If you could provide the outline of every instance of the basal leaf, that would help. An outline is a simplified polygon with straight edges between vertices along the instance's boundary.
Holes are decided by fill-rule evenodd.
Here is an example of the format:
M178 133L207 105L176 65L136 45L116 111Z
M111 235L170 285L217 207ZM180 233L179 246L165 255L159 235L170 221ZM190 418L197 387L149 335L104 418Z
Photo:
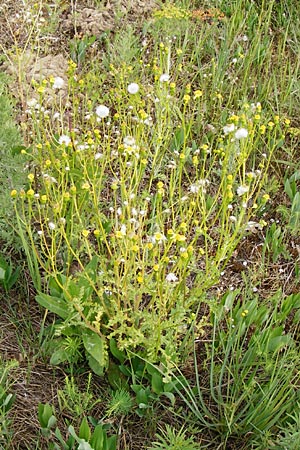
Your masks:
M45 308L61 317L63 319L67 319L69 312L68 307L66 303L63 299L53 296L47 295L49 294L40 293L42 294L38 294L35 298L38 303Z

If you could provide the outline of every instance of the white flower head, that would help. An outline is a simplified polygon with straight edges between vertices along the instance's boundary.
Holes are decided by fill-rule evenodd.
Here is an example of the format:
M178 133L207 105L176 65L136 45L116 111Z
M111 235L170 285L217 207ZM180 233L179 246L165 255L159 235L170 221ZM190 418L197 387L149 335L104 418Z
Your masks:
M237 190L237 194L238 196L242 196L248 192L249 190L249 186L243 185L242 185L238 187Z
M166 281L172 283L178 281L178 277L173 273L171 272L167 274L166 277Z
M125 224L122 224L120 230L120 232L122 236L126 236L126 232L127 228Z
M97 160L102 158L103 156L103 154L99 152L98 152L94 155L94 159Z
M37 100L35 98L31 98L33 99L30 99L26 102L28 107L31 108L35 107L37 103Z
M134 137L130 136L126 136L125 138L124 136L123 143L125 147L131 147L135 146L136 142Z
M236 127L235 126L232 122L231 124L228 124L223 127L223 131L226 135L227 134L234 131Z
M164 82L168 82L170 78L171 77L167 74L165 73L161 75L159 81L163 83Z
M129 93L130 94L134 95L135 94L139 91L139 85L136 83L130 83L127 88L127 89Z
M235 139L239 140L247 137L248 135L248 130L244 128L242 128L238 129L235 133Z
M109 108L104 105L99 105L96 109L96 114L100 119L108 117L109 113Z
M62 135L61 137L60 135L59 142L60 145L65 144L67 146L71 143L71 139L70 137L66 135Z
M58 76L54 78L54 82L52 86L53 89L62 89L64 87L65 83L65 81L60 77Z
M55 230L56 226L55 223L54 223L50 221L48 224L48 226L50 230Z

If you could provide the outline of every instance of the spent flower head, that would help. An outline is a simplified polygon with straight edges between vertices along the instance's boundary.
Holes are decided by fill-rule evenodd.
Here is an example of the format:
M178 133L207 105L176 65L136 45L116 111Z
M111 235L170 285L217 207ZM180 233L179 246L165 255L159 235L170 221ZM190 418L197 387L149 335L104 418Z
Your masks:
M127 89L129 93L130 94L134 95L135 94L139 91L139 85L136 83L130 83L127 88Z
M61 135L59 139L59 144L61 145L63 144L67 146L71 143L71 138L69 136L65 135Z
M244 128L242 128L238 129L235 133L235 138L238 140L246 138L248 135L248 130Z
M159 81L162 82L168 82L170 78L171 77L167 74L165 73L161 75Z
M109 113L109 108L104 105L99 105L96 109L96 114L100 119L108 117Z
M54 89L58 89L58 90L63 88L65 84L65 83L64 79L58 76L54 78L54 81L52 87Z

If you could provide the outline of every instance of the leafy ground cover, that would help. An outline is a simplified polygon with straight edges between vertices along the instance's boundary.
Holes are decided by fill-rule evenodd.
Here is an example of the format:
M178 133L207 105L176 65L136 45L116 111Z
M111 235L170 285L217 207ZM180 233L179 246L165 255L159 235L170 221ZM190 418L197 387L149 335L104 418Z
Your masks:
M124 1L33 2L29 0L1 5L0 151L1 155L0 254L1 312L1 446L13 449L227 449L296 449L299 445L299 247L300 194L299 189L299 22L296 2L287 0L262 2L241 0L196 2Z

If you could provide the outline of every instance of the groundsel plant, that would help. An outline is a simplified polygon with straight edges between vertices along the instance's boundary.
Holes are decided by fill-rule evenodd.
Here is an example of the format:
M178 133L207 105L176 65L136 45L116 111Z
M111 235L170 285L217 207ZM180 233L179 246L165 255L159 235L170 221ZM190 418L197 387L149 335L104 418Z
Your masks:
M184 85L178 88L172 80L176 72L177 54L170 43L159 47L159 58L154 58L151 78L146 84L142 72L132 80L130 69L110 67L111 87L97 103L90 100L91 89L77 75L75 62L70 63L69 78L69 96L65 108L61 105L59 120L53 118L57 112L44 108L42 90L36 87L39 93L38 121L33 121L32 146L22 152L27 156L28 187L11 192L26 253L38 293L37 299L43 306L59 315L64 320L57 329L58 339L76 328L76 336L82 332L82 340L92 368L99 373L108 366L108 342L113 337L121 350L137 351L152 363L162 361L168 369L178 362L181 354L183 338L194 322L203 293L218 281L219 275L246 231L248 222L258 220L268 199L264 186L268 167L274 151L284 138L285 120L266 118L260 103L242 105L239 111L229 114L214 133L199 132L195 124L209 100L200 86ZM67 359L62 351L59 360Z

